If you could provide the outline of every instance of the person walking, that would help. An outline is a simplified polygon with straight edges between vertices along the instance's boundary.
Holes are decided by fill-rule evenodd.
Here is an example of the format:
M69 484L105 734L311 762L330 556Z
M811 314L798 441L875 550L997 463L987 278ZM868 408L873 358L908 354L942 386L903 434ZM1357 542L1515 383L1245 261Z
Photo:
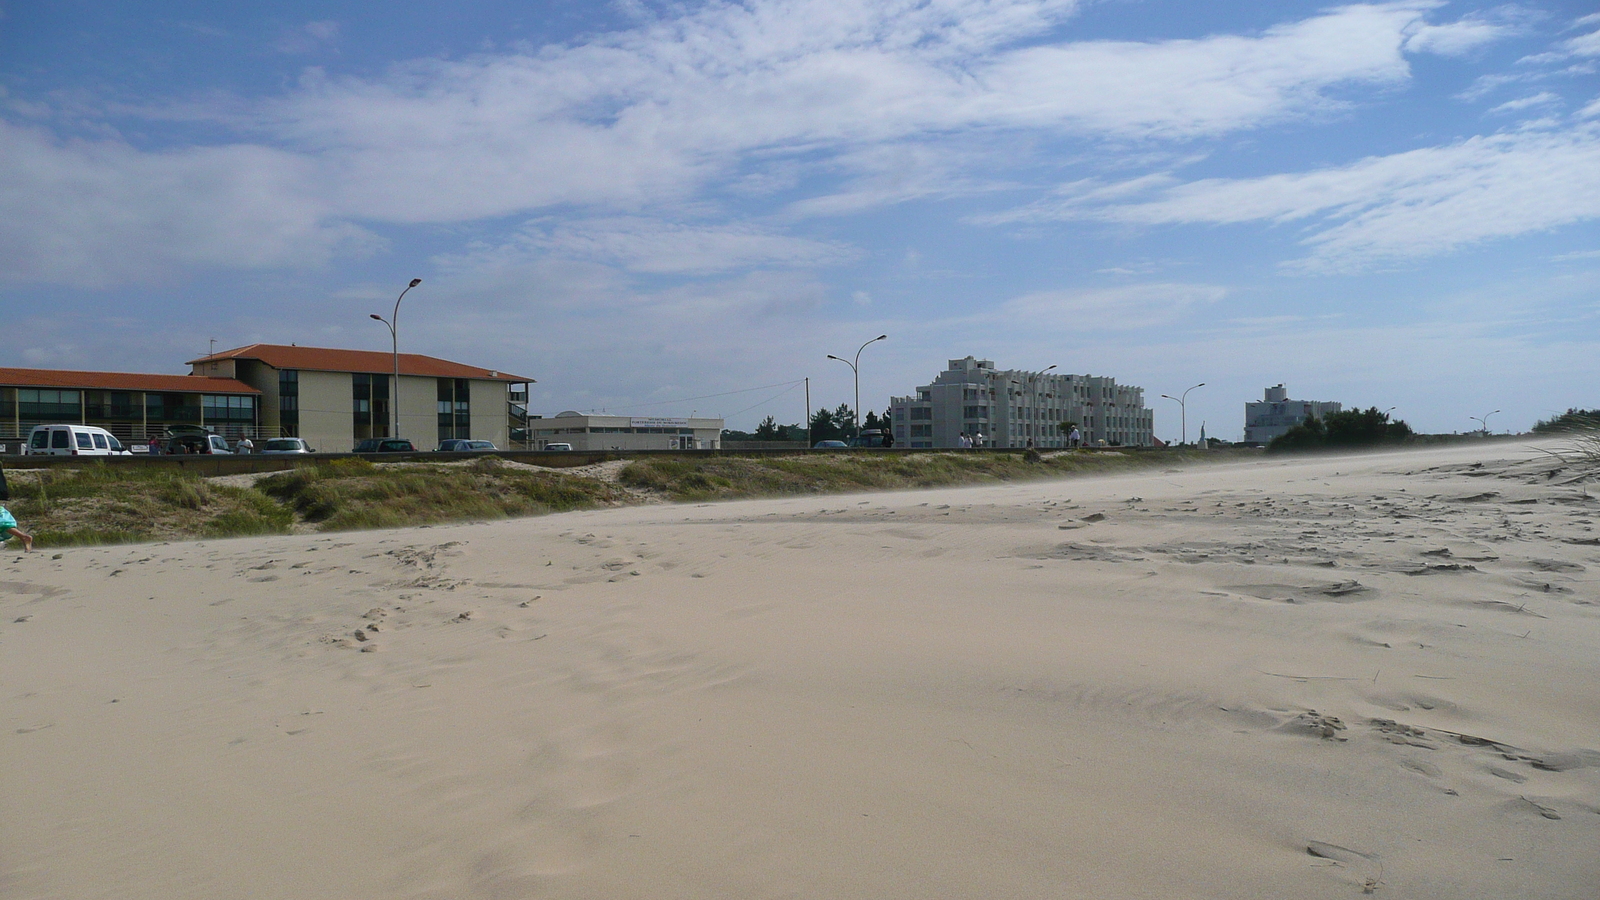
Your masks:
M1081 434L1078 428L1074 426L1071 431L1069 437L1069 443L1072 448L1075 449L1080 448L1082 439Z
M247 437L243 437L236 443L236 452L243 454L249 454L254 452L254 443Z
M983 433L980 431L974 435L972 446L976 448L982 448L985 439Z

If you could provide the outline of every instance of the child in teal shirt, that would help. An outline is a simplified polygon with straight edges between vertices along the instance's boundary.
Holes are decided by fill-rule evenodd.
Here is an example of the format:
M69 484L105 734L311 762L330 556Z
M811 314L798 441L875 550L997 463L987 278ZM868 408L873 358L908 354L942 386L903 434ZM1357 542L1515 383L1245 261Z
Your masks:
M0 545L4 543L14 536L21 540L25 551L31 551L33 543L32 535L21 530L14 516L4 507L0 505Z

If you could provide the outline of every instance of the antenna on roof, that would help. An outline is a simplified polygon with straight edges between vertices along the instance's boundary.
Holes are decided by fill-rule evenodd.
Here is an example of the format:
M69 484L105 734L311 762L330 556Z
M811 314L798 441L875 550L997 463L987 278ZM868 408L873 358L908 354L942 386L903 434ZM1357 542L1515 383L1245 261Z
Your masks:
M215 349L216 339L211 337L210 342L210 351L207 356L215 356Z

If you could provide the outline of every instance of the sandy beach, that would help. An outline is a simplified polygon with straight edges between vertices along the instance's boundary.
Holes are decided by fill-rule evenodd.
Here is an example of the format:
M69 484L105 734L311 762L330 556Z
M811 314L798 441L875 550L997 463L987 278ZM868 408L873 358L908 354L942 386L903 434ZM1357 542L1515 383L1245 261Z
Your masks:
M621 509L413 530L0 553L0 897L21 898L859 898L1568 898L1600 895L1600 494L1528 444L1496 443L1366 456L1289 459L994 487Z

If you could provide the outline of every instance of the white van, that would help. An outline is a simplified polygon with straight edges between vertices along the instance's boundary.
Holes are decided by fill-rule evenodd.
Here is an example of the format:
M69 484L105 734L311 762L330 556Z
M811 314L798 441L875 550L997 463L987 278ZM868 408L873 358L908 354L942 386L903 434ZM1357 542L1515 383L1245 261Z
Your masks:
M71 424L36 425L31 431L26 450L27 454L66 456L99 456L130 455L129 451L107 430L94 426Z

